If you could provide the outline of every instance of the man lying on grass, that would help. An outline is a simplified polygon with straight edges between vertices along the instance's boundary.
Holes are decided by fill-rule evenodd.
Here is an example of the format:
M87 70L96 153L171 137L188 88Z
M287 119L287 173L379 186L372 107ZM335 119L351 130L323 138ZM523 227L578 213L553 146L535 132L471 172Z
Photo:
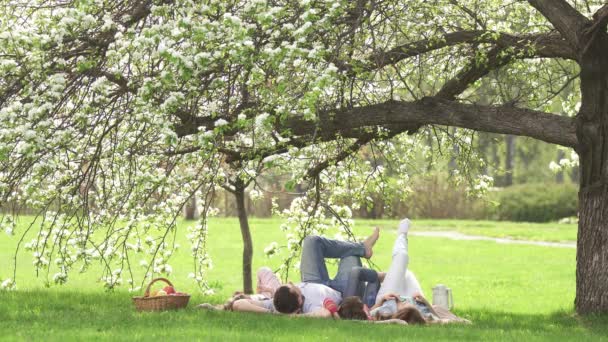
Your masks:
M324 299L329 299L335 303L341 303L343 294L347 288L350 274L353 267L361 267L360 257L370 258L373 254L373 248L379 236L379 230L376 226L373 233L361 243L332 240L317 236L308 236L303 241L301 265L300 267L302 282L298 284L289 283L279 286L274 292L272 302L268 300L242 299L235 301L232 306L233 311L262 312L276 312L286 314L299 314L316 317L331 317L332 315L323 305ZM326 257L340 259L338 271L334 279L330 279L325 262ZM262 285L267 287L276 282L274 279ZM268 278L267 272L262 274L262 277Z
M469 322L454 315L446 309L430 305L423 296L420 285L414 274L407 269L409 260L407 238L410 222L407 218L400 222L393 252L391 265L386 275L361 267L360 256L370 258L373 253L372 249L379 236L378 228L362 243L345 242L314 236L308 237L304 240L301 266L302 283L296 285L292 283L281 285L270 269L264 268L258 272L258 292L266 292L267 296L261 298L246 298L235 300L231 305L232 310L237 311L294 314L317 317L337 318L417 324L432 323ZM335 279L329 278L324 258L340 258L339 268ZM367 308L373 305L371 313Z

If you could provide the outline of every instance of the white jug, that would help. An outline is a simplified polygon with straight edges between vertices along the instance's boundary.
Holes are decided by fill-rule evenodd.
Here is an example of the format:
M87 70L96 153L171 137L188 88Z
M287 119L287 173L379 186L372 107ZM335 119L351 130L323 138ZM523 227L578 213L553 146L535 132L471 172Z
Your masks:
M433 294L433 305L438 305L448 310L452 309L454 304L451 289L442 284L439 284L432 288Z

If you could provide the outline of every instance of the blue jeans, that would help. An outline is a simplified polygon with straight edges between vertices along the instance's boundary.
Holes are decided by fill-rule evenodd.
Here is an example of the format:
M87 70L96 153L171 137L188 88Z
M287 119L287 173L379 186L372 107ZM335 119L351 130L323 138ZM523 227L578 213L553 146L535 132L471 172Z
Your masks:
M353 267L350 272L347 287L343 295L344 298L351 296L355 296L360 297L364 304L368 305L370 308L375 305L377 295L380 285L377 272L371 269L360 267Z
M333 240L317 236L307 236L303 242L302 253L300 269L301 273L301 281L326 285L342 293L346 290L351 269L361 265L360 257L365 256L365 249L362 243L358 243ZM334 279L330 279L325 262L325 258L331 258L340 259L338 271Z

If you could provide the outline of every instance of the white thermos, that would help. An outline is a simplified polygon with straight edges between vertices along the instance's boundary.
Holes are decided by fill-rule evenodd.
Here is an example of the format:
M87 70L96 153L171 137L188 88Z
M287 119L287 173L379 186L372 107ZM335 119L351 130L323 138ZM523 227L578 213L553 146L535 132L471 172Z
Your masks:
M432 288L433 294L433 305L437 305L449 310L453 308L454 304L451 289L442 284L439 284Z

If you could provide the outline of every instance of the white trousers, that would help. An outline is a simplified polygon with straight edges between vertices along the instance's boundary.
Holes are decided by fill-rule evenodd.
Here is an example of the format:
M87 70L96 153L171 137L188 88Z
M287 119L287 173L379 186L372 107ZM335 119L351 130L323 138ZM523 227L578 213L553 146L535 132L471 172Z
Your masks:
M417 292L422 294L421 286L413 273L407 269L409 260L407 235L399 233L394 244L392 255L392 261L389 269L381 286L376 299L376 303L379 303L383 296L390 293L394 293L398 295L411 297Z

